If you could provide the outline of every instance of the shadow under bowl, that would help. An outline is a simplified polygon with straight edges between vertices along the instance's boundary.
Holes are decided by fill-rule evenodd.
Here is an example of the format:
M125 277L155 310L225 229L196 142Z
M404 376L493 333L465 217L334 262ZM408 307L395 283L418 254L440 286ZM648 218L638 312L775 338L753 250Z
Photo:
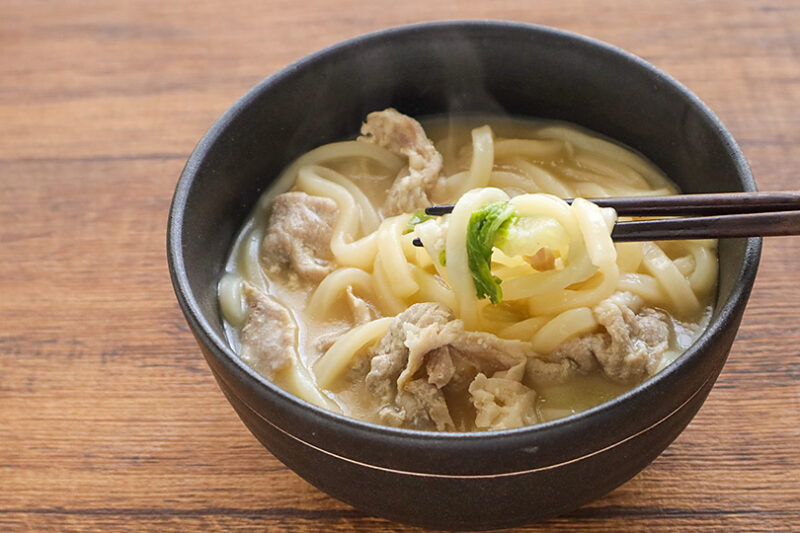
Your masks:
M456 21L401 27L356 38L312 54L263 81L234 104L204 136L186 164L173 199L168 228L168 259L175 292L186 318L222 390L250 431L281 461L318 488L368 513L407 523L443 529L479 529L518 525L570 511L624 483L658 456L686 426L702 404L727 358L754 280L760 253L761 239L732 239L719 242L719 287L712 320L707 330L675 363L631 391L586 412L535 426L488 433L439 434L382 427L332 414L288 394L248 368L229 347L224 334L215 289L234 238L259 197L294 158L318 145L354 136L367 113L392 106L413 117L476 112L571 121L617 140L643 152L686 192L755 191L755 185L743 155L729 133L709 109L682 85L642 60L609 45L554 29L515 23L483 21Z

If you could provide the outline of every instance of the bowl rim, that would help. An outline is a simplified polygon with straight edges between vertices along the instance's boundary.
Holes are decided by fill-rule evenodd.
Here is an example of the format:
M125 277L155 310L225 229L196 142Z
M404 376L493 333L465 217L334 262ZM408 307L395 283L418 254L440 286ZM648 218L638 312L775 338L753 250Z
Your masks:
M636 397L666 381L694 359L701 356L700 352L721 335L723 328L745 304L754 282L761 251L762 238L748 238L739 271L730 296L711 320L708 326L688 349L658 373L626 392L587 410L554 420L512 429L469 432L439 432L408 429L379 425L338 414L312 404L284 390L246 365L231 348L226 340L217 335L204 315L192 290L186 273L182 240L183 214L195 176L208 152L224 134L228 126L252 103L271 87L301 69L313 68L316 63L354 47L362 47L399 35L461 29L466 30L510 30L536 33L570 41L618 56L671 86L702 113L717 131L742 180L744 191L756 191L756 186L745 157L732 135L708 106L680 82L643 59L614 45L583 35L547 26L513 21L465 19L427 22L397 26L353 37L313 52L282 68L260 81L232 104L213 124L203 136L189 157L177 183L170 207L167 236L167 258L173 288L185 318L192 323L194 332L216 357L231 363L256 386L260 387L303 410L308 410L330 423L393 438L412 439L450 443L454 441L497 440L545 432L576 424L631 401Z

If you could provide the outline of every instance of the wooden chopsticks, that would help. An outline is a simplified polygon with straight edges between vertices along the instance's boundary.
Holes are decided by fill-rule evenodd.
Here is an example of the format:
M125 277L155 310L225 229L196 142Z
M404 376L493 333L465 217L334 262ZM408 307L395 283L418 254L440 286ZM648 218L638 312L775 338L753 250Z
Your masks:
M746 193L712 193L663 196L646 196L590 199L599 206L614 208L619 216L653 217L657 216L684 217L623 222L617 222L611 234L612 239L619 242L638 241L794 235L800 234L800 192ZM431 206L424 211L432 216L440 216L452 212L453 205ZM421 247L421 242L415 238L414 244Z
M780 211L776 212L739 214L698 217L617 222L611 233L612 240L619 242L634 241L697 239L795 235L800 234L800 211Z

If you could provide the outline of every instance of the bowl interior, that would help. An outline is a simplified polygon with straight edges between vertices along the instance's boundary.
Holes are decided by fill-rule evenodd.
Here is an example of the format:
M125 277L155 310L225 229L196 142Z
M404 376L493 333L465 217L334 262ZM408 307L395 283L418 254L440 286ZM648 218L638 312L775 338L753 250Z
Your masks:
M170 259L174 270L184 272L188 291L211 330L208 335L222 348L225 344L215 287L234 237L258 198L288 163L304 152L324 143L354 137L367 113L390 106L412 116L475 112L565 120L587 127L637 149L657 164L684 192L711 192L756 190L745 160L724 127L696 97L670 78L639 59L610 46L555 30L518 24L457 22L422 25L391 30L351 40L306 58L262 82L241 99L209 130L188 162L175 195L170 228ZM719 313L742 276L749 241L734 238L720 242L720 281L715 314Z

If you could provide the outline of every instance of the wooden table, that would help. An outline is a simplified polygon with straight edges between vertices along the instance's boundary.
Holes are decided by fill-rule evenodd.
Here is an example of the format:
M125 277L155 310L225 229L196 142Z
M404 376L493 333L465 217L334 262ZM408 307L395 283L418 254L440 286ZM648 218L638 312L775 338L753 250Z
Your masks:
M616 44L647 59L685 83L720 115L743 147L762 189L796 189L800 162L800 3L791 0L615 2L610 0L469 1L337 2L150 0L120 2L3 0L0 4L0 531L266 530L271 531L411 531L403 526L367 516L313 489L266 452L242 425L216 386L186 326L172 292L165 259L165 222L173 188L186 158L205 130L235 99L264 76L316 49L352 36L393 25L444 18L506 18L561 27ZM800 531L800 238L771 238L766 243L757 283L729 361L708 401L690 426L658 460L626 485L580 510L524 531Z

